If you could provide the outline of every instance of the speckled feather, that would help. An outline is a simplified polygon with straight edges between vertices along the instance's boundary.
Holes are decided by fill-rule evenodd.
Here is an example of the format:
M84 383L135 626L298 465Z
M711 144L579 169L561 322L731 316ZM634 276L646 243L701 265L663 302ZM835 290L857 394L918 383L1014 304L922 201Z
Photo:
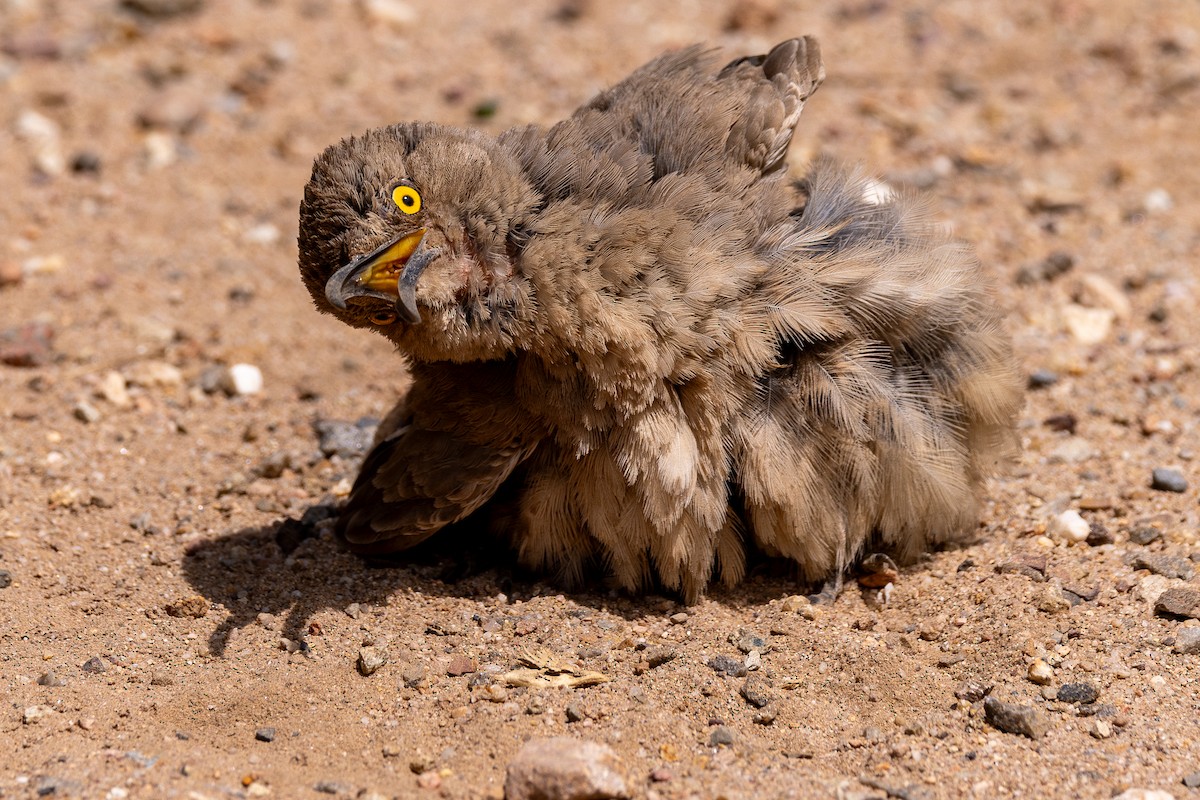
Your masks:
M301 209L299 269L320 310L390 338L411 363L414 386L390 416L338 522L350 547L373 553L403 550L504 496L495 509L496 533L509 538L523 562L577 583L595 561L629 591L660 583L694 601L716 575L729 584L742 578L748 546L795 560L805 578L816 581L840 575L866 548L885 548L904 558L973 529L982 481L1014 446L1013 421L1022 399L1011 350L972 255L930 223L919 202L904 194L872 199L862 175L822 160L802 180L788 179L783 158L804 103L825 77L816 42L805 37L720 68L713 53L695 48L660 57L550 129L519 127L497 137L430 124L399 124L345 140L318 157ZM341 310L326 299L325 284L343 264L418 226L439 253L416 283L421 322L371 323L386 303L374 297ZM401 178L419 189L424 205L413 217L397 212L388 191Z

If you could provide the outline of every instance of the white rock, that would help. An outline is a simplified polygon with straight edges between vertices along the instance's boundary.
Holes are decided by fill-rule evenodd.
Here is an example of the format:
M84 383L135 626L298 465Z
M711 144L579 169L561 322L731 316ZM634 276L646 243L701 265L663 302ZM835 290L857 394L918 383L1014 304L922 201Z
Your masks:
M222 376L221 386L228 394L240 396L256 394L262 390L264 383L262 374L259 368L253 365L244 363L232 364Z
M280 239L282 235L280 229L275 225L271 223L261 223L250 228L243 235L243 239L248 243L258 245L268 246L277 243Z
M119 372L109 371L101 378L98 388L99 395L109 402L118 407L128 407L130 399L125 378Z
M176 367L166 362L160 361L145 361L135 363L128 368L126 377L129 383L150 388L176 388L182 385L183 379L181 371Z
M1132 305L1127 295L1107 278L1095 273L1089 273L1079 277L1078 300L1082 305L1093 308L1106 308L1112 311L1118 321L1128 320L1132 314Z
M27 110L19 115L16 121L15 130L17 137L32 144L34 154L34 162L37 169L47 175L59 175L66 170L66 162L61 145L61 129L55 121L35 111Z
M417 13L410 4L401 0L362 0L363 10L369 19L373 21L383 23L401 28L410 25L417 21Z
M1040 658L1035 660L1029 665L1028 672L1028 679L1035 684L1044 686L1049 685L1053 678L1053 670L1047 662Z
M1143 199L1143 207L1147 213L1158 213L1170 211L1173 207L1173 200L1171 196L1165 189L1159 188L1155 188L1148 192Z
M1077 343L1084 345L1094 345L1104 341L1109 336L1116 314L1109 308L1089 308L1072 303L1063 307L1061 311L1062 319L1067 331Z
M22 714L22 720L23 724L34 724L38 723L47 717L54 714L55 710L52 706L46 705L33 705L25 708Z
M1073 543L1085 542L1090 532L1090 524L1075 510L1068 510L1053 517L1048 528L1050 533L1053 538Z
M163 131L155 131L147 134L143 140L143 150L145 159L148 166L153 169L161 169L174 163L178 156L178 146L172 135Z
M1154 604L1165 591L1176 583L1163 575L1151 574L1143 577L1139 580L1134 593L1137 598L1147 603Z
M1175 800L1174 795L1165 791L1140 788L1133 788L1113 797L1112 800Z

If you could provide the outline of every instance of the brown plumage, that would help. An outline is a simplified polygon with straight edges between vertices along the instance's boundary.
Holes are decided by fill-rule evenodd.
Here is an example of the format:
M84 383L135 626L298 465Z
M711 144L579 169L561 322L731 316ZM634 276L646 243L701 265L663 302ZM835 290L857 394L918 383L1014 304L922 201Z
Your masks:
M300 270L318 308L356 327L372 328L394 342L410 363L413 386L386 421L337 525L351 548L370 554L403 550L478 510L494 511L496 534L509 537L523 562L577 582L596 560L627 590L658 583L695 600L715 574L728 584L742 578L748 546L793 559L809 581L838 577L867 548L888 550L902 559L973 528L981 481L1013 444L1013 419L1021 401L1014 359L972 255L928 222L911 196L872 196L862 175L822 161L801 181L787 177L784 158L802 107L825 76L815 40L804 37L718 69L712 53L695 47L654 60L552 128L518 127L497 137L431 124L399 124L342 141L316 159L300 214Z

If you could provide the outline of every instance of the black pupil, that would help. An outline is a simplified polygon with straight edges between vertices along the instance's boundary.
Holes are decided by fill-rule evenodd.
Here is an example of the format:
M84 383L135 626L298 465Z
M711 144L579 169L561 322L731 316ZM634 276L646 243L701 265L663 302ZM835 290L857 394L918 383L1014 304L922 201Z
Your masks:
M414 203L414 200L412 196L407 194L402 196L402 200L401 201L403 205L411 207Z

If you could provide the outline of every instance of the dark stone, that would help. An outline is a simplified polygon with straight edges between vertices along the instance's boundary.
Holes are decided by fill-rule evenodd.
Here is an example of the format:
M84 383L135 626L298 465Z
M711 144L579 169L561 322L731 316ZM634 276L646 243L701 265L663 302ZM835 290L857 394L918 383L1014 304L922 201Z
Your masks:
M1045 388L1056 384L1059 380L1058 374L1050 370L1044 369L1036 369L1028 377L1028 388L1032 390Z
M1043 714L1034 707L1002 702L991 695L984 699L985 718L987 722L1001 731L1017 735L1022 735L1034 740L1040 739L1049 729L1049 723Z
M1075 704L1090 704L1095 702L1100 694L1099 689L1092 684L1082 682L1061 685L1056 696L1059 701Z
M259 741L269 743L274 740L276 733L276 729L273 727L263 727L265 728L260 728L255 731L255 739Z
M81 665L81 669L87 673L102 673L107 670L107 666L101 658L97 657L90 658Z
M565 715L568 723L575 723L585 720L588 716L581 706L575 702L567 704L565 711Z
M1184 587L1175 587L1165 591L1157 600L1155 604L1155 610L1158 615L1173 618L1200 618L1200 591Z
M0 570L0 589L8 588L12 583L12 574L7 570Z
M1162 554L1152 554L1140 554L1134 557L1131 563L1132 569L1143 569L1170 578L1176 578L1189 581L1196 571L1189 560L1181 557Z
M1112 544L1115 540L1112 534L1103 523L1093 520L1090 524L1090 530L1086 542L1090 546L1095 547L1108 544Z
M1128 537L1130 542L1139 545L1145 546L1158 539L1162 536L1162 531L1156 527L1143 525L1136 527L1129 532Z
M1188 484L1182 473L1177 470L1165 468L1155 468L1152 472L1151 489L1176 493L1181 493L1187 490Z
M1051 416L1045 419L1043 424L1053 431L1058 432L1066 432L1073 436L1076 432L1078 421L1074 414L1064 413Z
M743 661L723 655L718 655L709 659L707 665L715 671L721 674L731 677L743 677L748 673Z

